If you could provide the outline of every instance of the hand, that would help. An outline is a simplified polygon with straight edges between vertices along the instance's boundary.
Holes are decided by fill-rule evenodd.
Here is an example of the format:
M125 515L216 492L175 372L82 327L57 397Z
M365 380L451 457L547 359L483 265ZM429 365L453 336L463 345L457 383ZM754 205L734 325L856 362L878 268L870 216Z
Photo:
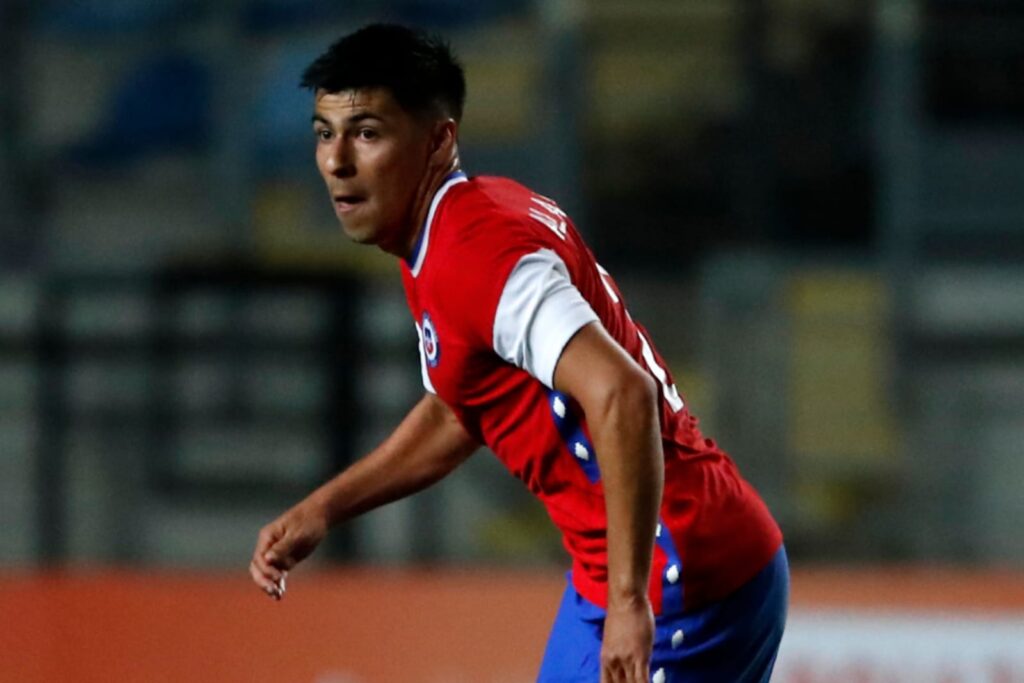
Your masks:
M645 597L637 598L625 604L617 605L610 602L605 622L602 642L600 683L649 683L649 670L654 634L654 616L649 600Z
M328 526L325 513L308 498L289 510L260 531L249 569L254 582L272 598L279 601L285 594L285 581L288 571L312 552L326 536Z

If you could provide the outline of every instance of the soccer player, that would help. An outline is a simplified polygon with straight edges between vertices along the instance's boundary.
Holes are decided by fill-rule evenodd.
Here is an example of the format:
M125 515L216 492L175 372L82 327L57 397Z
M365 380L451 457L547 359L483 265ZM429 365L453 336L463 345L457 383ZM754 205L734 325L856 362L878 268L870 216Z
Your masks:
M286 573L314 550L332 526L438 482L484 443L540 500L561 532L573 569L538 677L542 683L768 682L784 627L788 593L788 570L780 531L762 501L716 444L701 434L645 329L628 315L621 292L585 245L569 217L552 201L507 178L467 176L460 168L458 135L465 94L463 71L443 42L401 26L376 24L342 38L307 68L301 83L313 91L316 161L344 233L360 243L373 245L399 258L408 302L418 334L425 395L383 443L261 530L249 569L254 581L274 599L284 596Z

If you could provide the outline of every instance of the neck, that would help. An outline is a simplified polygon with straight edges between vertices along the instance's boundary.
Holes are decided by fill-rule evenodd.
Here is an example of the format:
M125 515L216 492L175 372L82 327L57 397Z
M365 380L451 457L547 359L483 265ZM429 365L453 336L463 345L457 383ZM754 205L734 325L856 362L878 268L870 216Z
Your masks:
M424 228L430 206L435 195L450 174L460 169L460 162L457 155L453 155L448 163L428 170L419 186L410 215L410 228L407 232L407 238L393 248L384 248L384 250L406 260L410 256Z

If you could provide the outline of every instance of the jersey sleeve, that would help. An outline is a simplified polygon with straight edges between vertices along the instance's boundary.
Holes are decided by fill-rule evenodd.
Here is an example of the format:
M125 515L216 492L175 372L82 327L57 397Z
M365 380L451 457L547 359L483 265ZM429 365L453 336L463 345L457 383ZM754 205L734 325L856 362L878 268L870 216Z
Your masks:
M555 367L567 343L583 326L598 320L598 316L571 281L566 265L552 249L539 249L520 258L511 271L504 285L495 313L492 336L494 351L506 361L528 372L548 387L553 388Z
M463 342L477 351L493 354L527 372L550 388L553 382L554 369L565 345L580 328L599 318L574 283L574 254L567 240L548 226L526 217L484 214L449 234L450 243L436 269L436 304L446 322L454 326Z

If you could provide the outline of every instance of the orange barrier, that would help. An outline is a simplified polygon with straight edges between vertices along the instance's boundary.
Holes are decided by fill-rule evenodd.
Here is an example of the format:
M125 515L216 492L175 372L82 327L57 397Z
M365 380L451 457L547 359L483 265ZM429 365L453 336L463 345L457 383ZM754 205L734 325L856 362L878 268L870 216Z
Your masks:
M931 567L903 567L881 570L825 568L796 570L793 574L792 605L796 608L848 608L872 610L925 611L947 612L1024 613L1024 573L1011 571L976 571Z
M291 576L287 599L277 604L258 591L243 571L229 575L109 572L3 576L5 622L0 644L0 681L23 683L178 683L526 683L533 680L565 580L558 572L416 570L388 571L361 569L324 572L301 570ZM876 572L818 570L793 573L793 607L841 607L928 610L972 610L1024 612L1024 577L1018 574L915 570Z
M327 573L299 572L291 577L288 597L276 604L252 585L244 571L230 576L183 576L118 573L8 577L4 581L6 626L0 642L0 680L21 683L460 683L523 683L534 680L544 644L565 581L557 575L525 575L507 572L465 573L358 571Z

